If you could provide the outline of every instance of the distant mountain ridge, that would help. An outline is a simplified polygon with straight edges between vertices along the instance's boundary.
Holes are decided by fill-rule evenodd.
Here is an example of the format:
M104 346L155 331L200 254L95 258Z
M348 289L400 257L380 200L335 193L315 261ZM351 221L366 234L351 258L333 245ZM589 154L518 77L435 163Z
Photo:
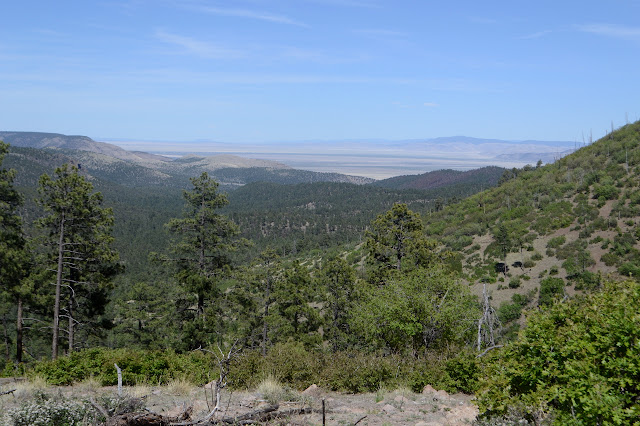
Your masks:
M23 169L28 169L28 157L39 157L38 162L51 163L51 168L58 166L64 162L72 162L80 166L89 174L116 183L128 186L154 185L182 187L188 184L188 178L207 172L226 189L232 189L250 182L261 181L279 183L337 182L361 184L372 183L373 179L336 173L321 173L295 169L276 161L248 158L227 154L222 154L204 157L191 155L173 160L164 156L138 151L129 151L108 143L95 141L89 137L74 135L70 136L54 133L28 132L12 132L2 131L0 135L0 139L14 147L41 150L59 155L44 156L28 151L19 151Z
M473 185L486 188L491 187L496 185L506 169L494 166L491 166L467 171L461 171L446 169L429 172L419 175L407 175L390 178L374 182L371 185L392 189L414 189L425 190L457 185Z

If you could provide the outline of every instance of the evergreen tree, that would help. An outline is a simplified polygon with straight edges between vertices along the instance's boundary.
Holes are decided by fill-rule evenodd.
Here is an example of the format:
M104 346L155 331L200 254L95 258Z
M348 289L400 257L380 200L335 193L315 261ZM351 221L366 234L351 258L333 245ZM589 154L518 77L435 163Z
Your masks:
M389 211L378 216L372 223L372 230L367 232L366 246L373 269L369 280L377 284L383 284L391 276L408 268L412 269L418 266L424 267L439 259L435 251L436 243L426 238L423 232L423 225L420 215L408 209L407 204L395 204Z
M80 175L77 167L66 164L55 170L53 178L45 174L40 177L38 190L40 194L39 202L45 210L45 216L38 221L38 225L48 231L44 238L44 244L47 250L42 269L56 273L54 278L49 274L48 278L55 280L55 290L53 316L52 358L56 359L58 352L61 311L68 322L68 352L74 351L76 329L77 325L101 326L100 319L106 305L109 280L119 269L117 252L111 248L112 238L113 214L111 209L102 207L102 194L93 192L93 185Z
M318 332L321 325L321 319L318 309L312 305L319 300L318 294L308 269L296 261L291 267L287 268L283 278L277 281L273 292L274 308L269 313L269 325L273 331L272 336L275 341L285 341L289 339L300 341L307 346L317 346L321 344L322 338Z
M22 222L17 210L22 204L22 198L13 186L15 171L0 168L0 293L1 297L17 307L16 338L16 362L22 362L22 316L24 299L30 292L25 278L28 258L26 244L22 229ZM0 141L0 167L1 167L5 155L8 151L8 145ZM7 327L5 319L5 339L7 358L9 357L9 341Z
M325 263L319 272L317 280L323 293L322 300L324 305L325 317L324 337L329 343L333 351L344 350L349 345L351 338L350 323L357 300L356 276L355 272L345 260L336 256Z
M239 242L235 237L238 233L238 229L234 222L217 211L228 203L227 196L218 192L218 183L211 179L205 171L199 177L191 178L193 189L183 193L186 203L184 217L173 219L167 223L168 229L177 237L171 248L172 256L155 256L161 261L172 263L176 266L176 278L186 291L196 297L196 308L193 315L186 317L183 327L187 348L191 349L208 345L209 341L208 334L221 330L220 317L220 304L216 303L221 296L220 282L231 267L231 253L237 249Z
M267 247L248 268L239 282L231 291L231 297L233 301L233 310L236 314L236 331L241 338L246 339L246 345L251 348L260 347L262 354L266 355L270 342L270 329L269 318L270 310L274 302L273 292L282 276L282 266L278 255L273 248Z

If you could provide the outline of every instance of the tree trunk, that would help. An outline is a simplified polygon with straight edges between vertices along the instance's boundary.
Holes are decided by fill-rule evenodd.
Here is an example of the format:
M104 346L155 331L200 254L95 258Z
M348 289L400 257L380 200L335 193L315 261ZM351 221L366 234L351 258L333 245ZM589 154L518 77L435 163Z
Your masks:
M17 363L22 363L23 343L23 326L22 322L23 314L23 305L22 298L18 297L17 317L16 328L16 359Z
M59 321L60 304L62 280L63 268L63 259L64 253L63 249L64 241L64 215L60 221L58 251L58 261L56 283L55 297L53 319L53 328L52 351L52 360L57 359L58 349Z
M2 319L3 319L4 335L5 346L6 350L5 357L7 362L11 361L10 360L10 345L8 332L7 328L6 313L4 313Z
M263 321L262 350L262 356L266 356L267 349L268 325L267 320L268 322L268 313L270 298L270 285L269 278L267 278L267 282L265 298L264 309Z
M73 307L73 296L70 296L68 307L68 354L72 353L74 349L74 332Z

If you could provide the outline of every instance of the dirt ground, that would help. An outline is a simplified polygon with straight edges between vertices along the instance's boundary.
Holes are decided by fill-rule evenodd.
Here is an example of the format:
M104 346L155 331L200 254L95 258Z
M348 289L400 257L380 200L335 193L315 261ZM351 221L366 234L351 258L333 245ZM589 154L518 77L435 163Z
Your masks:
M419 426L454 425L471 425L478 413L477 407L472 404L472 396L460 394L450 395L427 386L423 392L418 394L406 390L380 391L373 393L352 395L324 391L315 385L302 392L289 392L279 400L279 412L300 408L310 408L312 413L291 415L271 422L275 424L302 425L322 425L322 401L324 400L326 425L412 425ZM171 386L140 386L124 388L123 392L133 397L143 398L147 411L169 417L177 417L188 407L193 407L191 419L202 419L211 411L211 391L201 387ZM221 400L221 411L217 417L233 417L268 406L273 397L268 400L257 391L229 392L224 389ZM97 398L101 395L118 393L116 388L102 387L86 383L68 387L47 387L39 390L61 397L82 399ZM18 405L33 392L33 387L7 382L0 384L0 393L11 388L17 388L15 393L0 396L0 412Z

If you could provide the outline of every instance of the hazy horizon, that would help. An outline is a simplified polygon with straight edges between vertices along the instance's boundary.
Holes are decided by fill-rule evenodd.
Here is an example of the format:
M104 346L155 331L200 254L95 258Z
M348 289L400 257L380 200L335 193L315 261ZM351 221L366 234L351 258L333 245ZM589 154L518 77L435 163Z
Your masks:
M270 142L247 144L195 141L188 142L117 140L98 139L132 151L142 151L170 157L178 157L191 154L203 156L222 154L275 161L294 168L319 172L331 172L380 179L404 175L416 175L431 171L444 169L467 170L490 166L511 168L534 164L540 159L547 163L563 155L575 146L575 142L561 141L506 141L459 136L426 139L404 140L314 141L304 141Z

